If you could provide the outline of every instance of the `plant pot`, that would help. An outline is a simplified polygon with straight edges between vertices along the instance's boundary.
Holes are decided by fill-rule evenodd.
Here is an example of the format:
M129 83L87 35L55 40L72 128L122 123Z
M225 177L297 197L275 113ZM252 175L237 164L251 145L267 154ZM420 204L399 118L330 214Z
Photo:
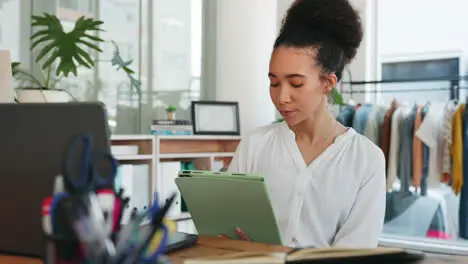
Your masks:
M55 103L68 102L72 99L68 92L63 91L65 90L55 89L31 88L24 89L16 89L17 99L19 103Z
M176 112L167 112L167 119L170 120L175 120L176 116Z

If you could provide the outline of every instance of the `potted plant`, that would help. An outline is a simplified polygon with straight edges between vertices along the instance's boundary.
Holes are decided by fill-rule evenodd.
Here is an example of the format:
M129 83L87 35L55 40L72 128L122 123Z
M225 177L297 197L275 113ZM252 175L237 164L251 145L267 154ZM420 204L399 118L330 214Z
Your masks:
M91 18L80 17L76 21L73 30L66 32L62 26L60 20L54 15L45 13L40 16L32 16L32 28L37 30L31 37L31 50L37 55L34 61L40 65L42 76L37 76L21 68L20 63L16 62L12 63L12 75L19 83L19 87L16 88L18 102L60 102L69 101L73 98L66 90L58 89L57 85L62 79L67 77L71 74L77 77L77 69L83 66L87 68L92 68L94 64L93 58L89 55L91 51L102 52L98 44L104 41L92 33L101 30L102 21Z
M171 105L170 105L166 108L167 118L169 120L175 120L176 113L176 109L175 106Z
M344 105L344 101L341 93L338 91L336 87L334 87L331 92L330 97L331 101L332 99L332 104L335 105L341 106Z

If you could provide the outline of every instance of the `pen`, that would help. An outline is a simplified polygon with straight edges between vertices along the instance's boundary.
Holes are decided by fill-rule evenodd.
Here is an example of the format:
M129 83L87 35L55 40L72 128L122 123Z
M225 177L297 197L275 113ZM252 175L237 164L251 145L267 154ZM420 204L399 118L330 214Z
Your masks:
M55 178L53 189L53 192L54 196L56 194L64 191L64 184L63 180L64 180L62 175L57 175Z
M125 198L123 198L121 204L118 214L117 225L116 229L118 233L121 229L121 224L124 213L126 208L130 201L131 200L127 197Z
M106 216L104 220L106 224L106 231L108 236L112 233L114 221L113 219L114 215L115 196L114 191L113 189L100 189L96 191L100 206L101 207L103 212Z
M150 231L146 234L144 236L141 243L135 248L133 253L127 258L124 264L130 264L137 263L137 261L148 247L155 233L163 226L163 222L164 218L171 206L176 196L174 192L161 209L153 217L150 222Z
M94 263L102 263L103 257L112 256L116 254L114 245L110 240L107 234L106 225L104 218L104 214L101 209L99 200L94 192L91 192L86 195L74 196L65 204L68 216L77 237L84 247L88 259Z
M140 234L140 224L142 220L144 215L138 215L137 208L133 208L130 214L129 220L118 236L116 247L116 251L117 253L114 262L119 263L125 258L131 249L131 245L136 241L137 241Z
M52 234L52 229L50 213L50 208L52 201L52 197L47 197L43 200L42 207L42 227L45 234L50 235Z
M130 239L132 235L134 232L139 230L139 224L140 222L138 218L137 209L133 208L130 215L129 220L124 229L123 228L121 232L119 235L117 240L116 247L117 252L121 251L124 248L130 243Z
M112 213L113 216L112 217L113 220L112 225L112 232L114 233L118 231L119 230L120 220L121 211L122 211L124 207L123 200L123 190L121 187L118 192L115 194L114 205L114 209Z

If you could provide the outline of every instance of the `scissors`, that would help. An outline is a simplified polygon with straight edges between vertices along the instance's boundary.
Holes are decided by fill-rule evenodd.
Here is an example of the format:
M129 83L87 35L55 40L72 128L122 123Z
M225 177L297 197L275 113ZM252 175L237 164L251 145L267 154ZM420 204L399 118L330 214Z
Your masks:
M71 138L70 142L66 150L63 162L62 172L65 186L68 192L73 193L85 193L98 190L102 188L112 188L118 169L118 162L111 154L102 152L93 152L93 140L91 136L87 134L80 134ZM110 169L110 173L104 177L99 173L98 166L100 161L103 160L109 164Z

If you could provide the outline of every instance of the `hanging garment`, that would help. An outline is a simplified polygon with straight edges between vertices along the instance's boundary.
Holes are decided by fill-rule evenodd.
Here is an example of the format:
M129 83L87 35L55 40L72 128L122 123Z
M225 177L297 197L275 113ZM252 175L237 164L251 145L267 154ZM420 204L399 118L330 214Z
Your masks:
M445 183L450 182L452 174L452 162L450 152L450 147L452 144L452 119L454 114L457 109L455 102L449 101L446 105L444 110L443 133L442 131L443 139L443 150L442 157L443 155L441 181Z
M452 119L452 144L450 148L450 151L453 163L452 164L452 176L451 183L453 191L457 196L461 191L463 183L463 130L463 119L465 108L465 104L460 104L454 115Z
M412 179L413 169L412 165L413 159L413 145L414 127L414 123L417 109L417 105L412 107L407 107L403 108L402 116L403 116L400 122L400 128L399 132L400 136L400 143L398 161L398 177L400 181L401 187L400 191L405 192L409 192L409 189L412 184Z
M377 145L380 146L381 140L382 125L387 109L386 107L378 105L374 105L369 115L366 125L364 133L364 135Z
M352 126L355 131L362 135L364 135L365 130L367 121L370 113L372 109L372 105L370 104L364 104L366 105L362 105L355 110L355 112Z
M352 127L353 123L354 112L355 106L351 105L345 105L347 106L343 106L339 113L337 117L337 121L341 123L343 126L348 127Z
M459 225L460 229L459 232L459 236L464 239L468 239L468 184L464 184L468 182L468 114L465 114L463 120L463 125L462 123L463 131L463 179L461 189L460 197L459 218ZM465 107L465 113L466 113L466 105Z
M416 132L419 128L421 124L422 120L422 111L424 107L419 106L421 107L417 107L415 118L413 134L413 185L415 188L419 188L421 184L423 169L423 144L416 135Z
M398 174L398 166L400 147L400 125L403 115L401 106L395 110L395 111L392 117L391 133L389 153L388 161L387 176L387 190L391 190L396 179Z
M440 186L440 177L442 169L442 130L444 115L444 111L445 103L437 102L432 102L429 108L429 110L416 133L417 137L426 145L430 148L429 161L428 184L428 188L434 187L436 188Z
M429 158L430 150L428 146L427 145L423 143L423 159L422 176L420 188L420 194L424 196L427 194L428 187L427 180L428 182L429 166ZM424 121L425 117L429 111L430 105L430 103L427 103L424 107L421 114L422 118L422 122Z
M391 131L392 117L394 113L397 108L397 104L396 100L393 100L391 105L385 114L383 123L382 124L381 143L380 145L385 157L386 161L386 168L388 171L388 167L389 151L390 145Z

